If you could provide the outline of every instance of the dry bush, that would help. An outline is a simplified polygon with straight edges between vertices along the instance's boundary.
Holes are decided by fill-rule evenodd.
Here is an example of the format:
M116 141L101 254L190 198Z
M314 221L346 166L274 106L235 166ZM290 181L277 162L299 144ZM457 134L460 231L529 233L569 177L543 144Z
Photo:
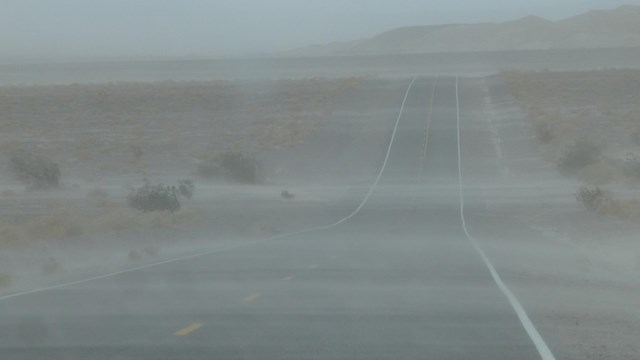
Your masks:
M578 178L582 181L590 185L601 186L621 179L625 176L620 169L606 161L601 160L596 163L586 166L577 173Z
M10 167L16 177L25 184L30 187L39 189L50 188L59 186L60 174L60 170L58 164L45 156L37 154L22 149L11 151L10 158Z
M587 210L592 211L598 211L605 206L609 206L612 202L611 196L599 187L590 188L582 186L575 195L577 201L581 203Z
M166 211L174 212L179 210L181 206L179 198L179 193L176 187L170 186L166 186L162 184L158 184L154 185L146 181L142 187L132 189L127 198L129 205L133 208L143 212Z

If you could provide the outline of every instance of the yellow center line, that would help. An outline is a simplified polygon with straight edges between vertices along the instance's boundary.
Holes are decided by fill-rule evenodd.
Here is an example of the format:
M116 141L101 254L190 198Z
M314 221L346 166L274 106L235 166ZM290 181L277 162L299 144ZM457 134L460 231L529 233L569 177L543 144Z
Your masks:
M293 276L288 276L281 279L283 281L288 281L286 282L292 281L296 278Z
M185 336L203 327L204 325L203 323L195 322L179 330L174 333L175 336Z
M259 293L255 293L251 294L242 299L245 302L252 302L258 299L262 295Z
M425 130L424 152L423 155L423 167L424 165L424 160L426 159L427 153L427 148L429 136L429 131L432 120L434 99L435 98L436 88L437 85L440 77L436 77L433 87L429 106L429 113L427 119L427 124Z

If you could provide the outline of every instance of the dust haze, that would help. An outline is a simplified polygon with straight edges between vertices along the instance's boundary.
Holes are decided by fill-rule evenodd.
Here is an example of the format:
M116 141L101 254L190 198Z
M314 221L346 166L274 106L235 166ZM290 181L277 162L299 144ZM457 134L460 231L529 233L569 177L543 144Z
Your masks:
M640 264L640 192L640 3L609 1L432 3L367 1L307 3L283 1L64 1L57 3L8 1L0 17L0 247L0 357L4 359L172 359L176 358L283 359L395 359L440 358L533 359L636 358L640 351L637 307Z

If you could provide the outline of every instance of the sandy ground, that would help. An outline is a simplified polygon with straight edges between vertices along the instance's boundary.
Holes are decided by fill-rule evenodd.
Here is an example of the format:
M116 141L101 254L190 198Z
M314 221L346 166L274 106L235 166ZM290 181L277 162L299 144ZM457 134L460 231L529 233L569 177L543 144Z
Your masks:
M484 90L474 95L472 90L467 91L467 107L475 110L462 114L468 122L467 137L485 133L487 141L474 148L467 148L466 163L470 176L479 175L484 182L468 183L468 195L483 197L485 207L468 210L471 231L479 238L498 266L498 270L514 289L529 312L540 321L540 326L557 358L610 359L636 359L640 353L637 341L639 334L637 304L640 297L640 245L637 235L640 228L635 224L588 212L575 199L574 194L580 185L580 181L559 175L555 165L545 160L533 128L516 102L504 89L502 80L496 77L478 80L477 87Z
M5 172L0 178L0 217L3 221L0 261L0 292L6 294L98 275L226 246L267 238L313 226L324 225L349 211L354 198L361 198L370 185L379 165L405 81L368 80L365 87L356 79L339 79L247 84L233 86L227 83L169 84L137 84L65 86L58 95L53 87L2 88L1 101L14 103L11 123L5 123L4 145L19 142L38 147L55 159L62 159L62 189L47 191L30 191ZM192 174L198 156L188 149L205 149L213 142L219 149L237 142L255 144L246 148L258 158L265 173L261 184L239 185L219 180L196 179L196 194L192 200L183 201L183 209L175 214L138 214L127 208L126 197L131 187L139 185L141 176L148 175L155 182L171 183ZM173 111L152 127L154 136L143 135L143 159L133 159L128 145L132 129L147 123L165 107ZM46 121L46 108L54 108L53 117L76 125L65 137L56 136L64 131L47 122L54 131L51 135L38 127L38 121ZM98 93L110 93L109 105L116 115L98 111L89 121L82 121ZM208 104L205 98L221 92L224 102L243 102L250 108L238 112L221 103ZM35 239L16 237L12 229L28 228L30 220L43 229ZM279 133L292 115L298 128L311 128L312 132L298 133L292 140L290 129ZM127 95L147 100L143 108L133 106ZM166 140L184 138L185 147L166 146ZM170 118L185 118L180 127L171 124ZM80 235L68 230L68 226L86 228ZM294 195L293 199L282 199L283 189ZM90 153L86 159L78 151L79 145ZM98 144L94 149L81 145L94 140ZM212 116L221 120L203 125ZM74 105L64 105L67 99L75 99ZM258 144L266 138L271 138L271 144ZM258 116L251 119L246 112ZM105 146L110 151L98 151ZM149 115L144 109L153 109Z

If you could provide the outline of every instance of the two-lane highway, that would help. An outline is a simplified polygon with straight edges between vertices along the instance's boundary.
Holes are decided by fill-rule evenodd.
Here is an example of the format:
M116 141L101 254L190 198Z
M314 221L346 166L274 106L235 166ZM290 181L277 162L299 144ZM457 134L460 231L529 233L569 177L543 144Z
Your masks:
M408 89L381 175L369 195L353 215L336 225L232 249L54 289L0 300L0 359L479 359L551 359L525 326L529 325L500 286L464 229L460 194L459 101L456 78L419 78Z

